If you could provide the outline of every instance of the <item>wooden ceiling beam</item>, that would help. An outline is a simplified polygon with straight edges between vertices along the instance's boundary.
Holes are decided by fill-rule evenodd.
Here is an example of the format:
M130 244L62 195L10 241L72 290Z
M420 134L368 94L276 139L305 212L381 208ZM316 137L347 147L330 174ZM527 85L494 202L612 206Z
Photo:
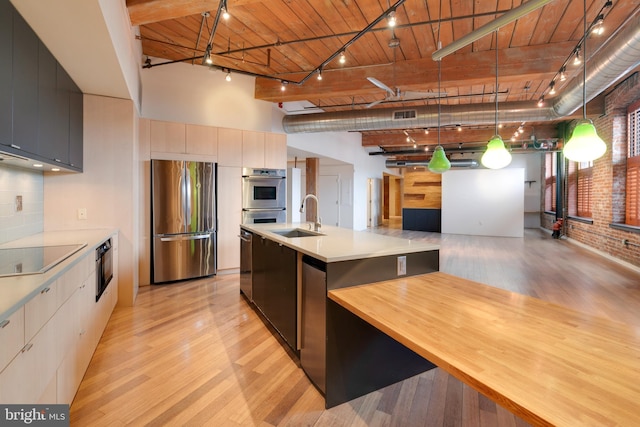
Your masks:
M271 102L282 102L321 99L329 97L382 94L381 90L369 82L365 77L374 77L392 87L396 86L404 90L428 90L437 91L437 83L438 70L437 63L430 58L424 58L388 64L364 67L324 69L322 82L312 77L302 85L289 84L283 93L279 81L260 78L256 78L255 98ZM499 82L525 82L531 80L549 80L553 78L574 47L573 41L544 45L505 49L500 51L498 64ZM484 51L452 55L442 60L442 88L493 84L495 77L495 57L493 53ZM285 80L300 81L306 74L282 75ZM556 85L556 90L562 89Z
M128 9L132 26L141 25L198 14L208 11L214 14L217 10L220 0L126 0L127 9ZM233 7L245 6L250 4L262 2L264 0L235 0L228 5L229 13L233 12Z
M126 2L132 26L142 25L157 22L198 14L208 11L215 13L218 7L219 0L127 0Z
M450 127L441 129L440 135L440 141L446 150L447 145L455 145L467 143L485 143L494 135L495 127L489 127L477 129L464 128L461 132ZM402 133L398 132L394 133L363 134L362 139L362 147L369 147L380 146L391 147L411 147L413 144L406 141L406 136ZM524 139L529 140L531 135L535 135L537 140L544 139L558 138L557 124L553 123L535 124L536 125L525 124L523 128L524 132L520 140ZM433 128L429 130L429 134L425 134L423 130L416 130L408 133L415 141L416 145L426 145L433 146L437 145L437 129ZM518 127L518 125L508 125L500 130L500 135L505 141L509 140Z

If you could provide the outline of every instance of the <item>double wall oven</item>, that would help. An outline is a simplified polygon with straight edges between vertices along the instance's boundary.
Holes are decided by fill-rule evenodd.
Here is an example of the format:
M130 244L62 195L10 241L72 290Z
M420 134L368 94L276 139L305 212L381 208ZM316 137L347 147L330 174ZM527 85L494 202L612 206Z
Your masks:
M286 169L280 169L248 168L243 168L242 186L243 192L243 207L242 211L243 215L242 222L245 224L268 223L282 223L286 222Z

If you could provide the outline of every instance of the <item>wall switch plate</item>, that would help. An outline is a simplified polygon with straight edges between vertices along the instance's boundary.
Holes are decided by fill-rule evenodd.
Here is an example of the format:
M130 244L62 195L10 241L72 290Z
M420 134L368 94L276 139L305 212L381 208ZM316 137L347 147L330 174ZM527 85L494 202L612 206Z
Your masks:
M397 276L406 275L406 256L400 256L398 257L397 258Z
M23 210L22 197L21 195L17 195L15 201L15 211L18 212L22 211Z
M81 220L86 220L87 218L87 209L85 208L79 208L78 211L78 219Z

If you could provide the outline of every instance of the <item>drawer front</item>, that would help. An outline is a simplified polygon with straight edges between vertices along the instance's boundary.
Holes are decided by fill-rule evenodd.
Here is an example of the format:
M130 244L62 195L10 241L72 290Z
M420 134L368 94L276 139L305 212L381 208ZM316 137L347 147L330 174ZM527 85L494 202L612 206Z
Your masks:
M61 306L65 301L69 299L72 294L82 285L87 273L87 264L82 260L74 266L56 281L57 305Z
M58 307L58 303L56 295L57 281L46 287L37 295L25 304L25 342L29 342L42 327L53 315Z
M0 352L0 373L7 365L21 350L25 343L24 335L25 331L24 326L24 307L22 307L12 315L0 323Z

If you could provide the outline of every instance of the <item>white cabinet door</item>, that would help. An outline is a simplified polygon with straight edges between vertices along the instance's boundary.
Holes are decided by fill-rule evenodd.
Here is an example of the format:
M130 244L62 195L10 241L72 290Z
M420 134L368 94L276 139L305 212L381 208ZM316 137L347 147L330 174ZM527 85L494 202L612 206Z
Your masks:
M169 153L185 153L186 149L186 130L185 125L186 124L152 120L150 124L150 143L152 152Z
M242 130L224 128L218 128L218 166L227 166L242 167L242 154L243 150L242 137Z
M265 136L263 132L246 131L242 131L242 161L243 167L260 168L265 167Z
M283 134L267 133L265 135L264 163L266 168L281 169L287 169L287 154L286 135Z
M24 335L24 307L22 307L0 323L0 373L4 368L19 352L23 347L25 342Z
M186 124L186 153L210 156L217 156L218 146L218 133L216 127Z
M35 334L40 330L53 315L59 306L57 299L57 290L56 281L41 290L41 292L25 304L25 342L30 341Z
M240 264L240 245L238 237L242 214L242 201L241 197L242 189L242 172L240 167L218 167L218 195L219 213L218 222L219 226L218 233L218 270L239 268Z

